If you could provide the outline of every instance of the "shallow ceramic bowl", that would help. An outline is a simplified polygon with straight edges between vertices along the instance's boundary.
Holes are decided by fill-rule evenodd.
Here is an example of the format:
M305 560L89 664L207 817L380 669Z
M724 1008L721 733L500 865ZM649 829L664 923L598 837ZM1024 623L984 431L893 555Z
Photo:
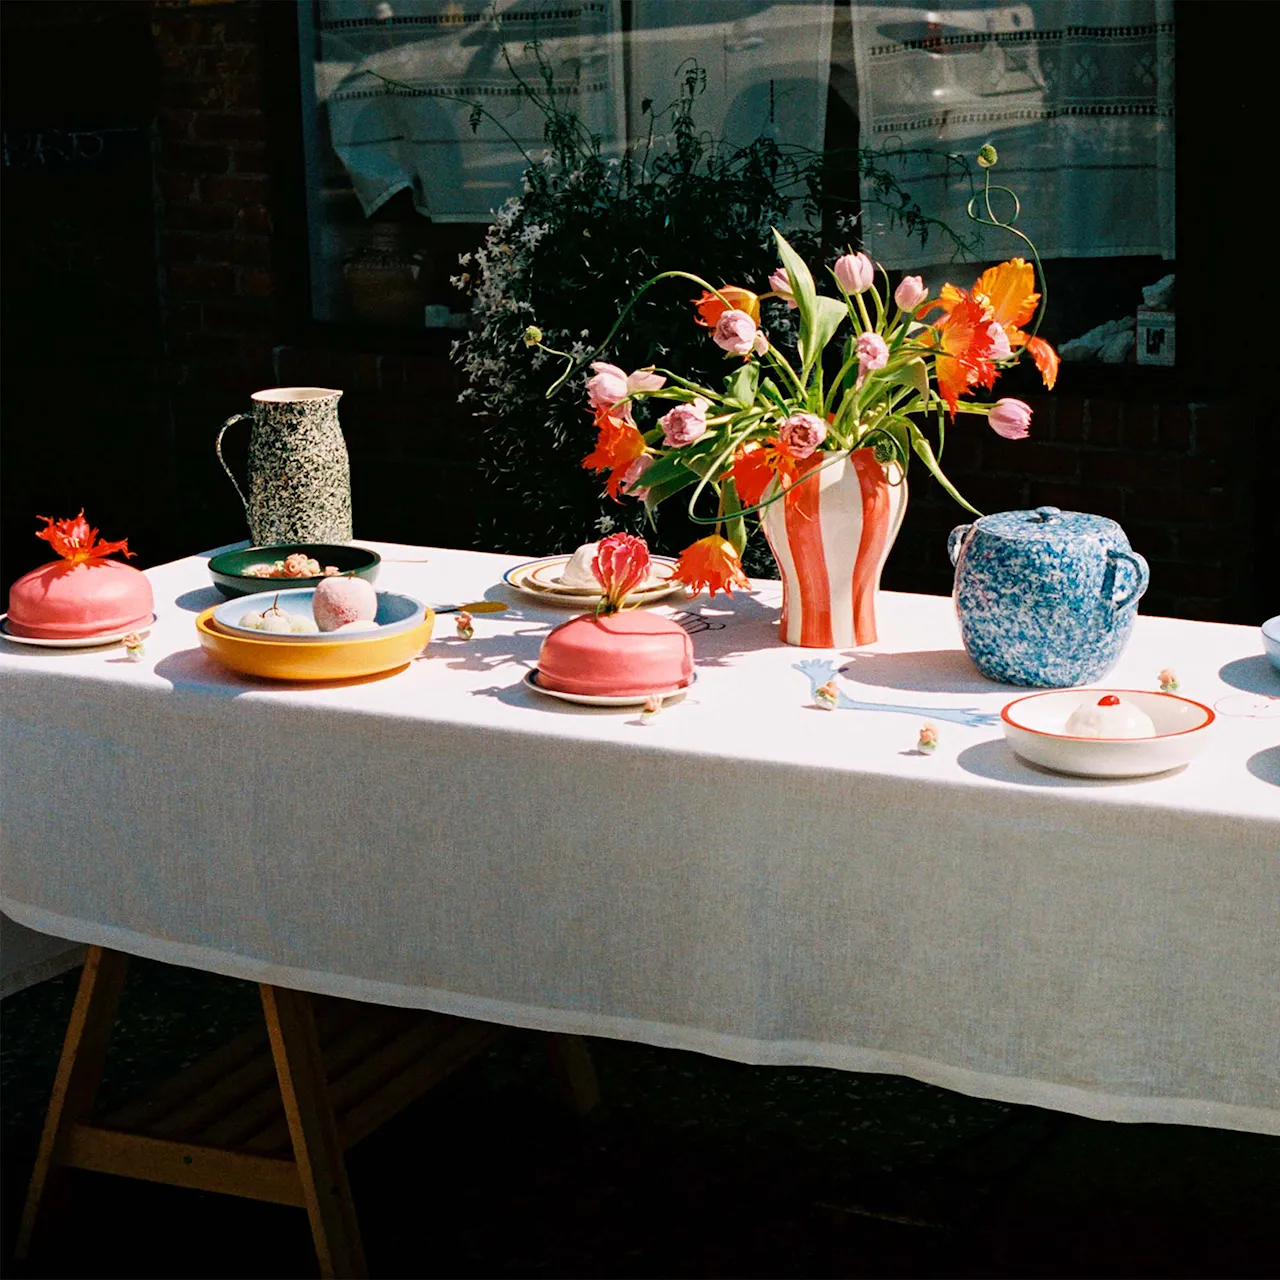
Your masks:
M313 644L331 642L336 639L365 642L412 629L422 621L426 606L415 598L397 593L377 592L378 611L374 620L378 625L377 630L336 633L268 633L240 625L240 620L247 612L263 612L277 602L280 609L291 616L311 618L314 588L262 592L256 595L235 598L212 609L214 627L228 634L257 639L267 638L286 644Z
M269 579L245 574L245 570L255 565L273 563L295 553L301 553L316 559L323 567L332 565L344 573L352 573L371 582L376 581L382 557L367 548L338 544L301 544L262 546L225 552L211 558L207 565L213 583L225 597L256 594L273 584L280 588L313 587L322 581L322 577Z
M386 673L402 668L420 654L431 638L435 614L429 608L411 629L391 632L353 633L344 638L333 634L321 638L323 644L291 644L288 638L252 633L252 637L226 633L213 624L213 608L203 611L195 621L201 644L210 657L225 667L243 674L281 681L321 681L357 678Z
M1264 649L1271 663L1280 671L1280 614L1261 625L1261 631Z
M1001 712L1004 734L1014 752L1025 760L1061 773L1094 777L1133 777L1163 772L1184 765L1204 748L1216 714L1206 706L1170 693L1111 689L1072 689L1028 695L1008 703ZM1065 723L1078 706L1112 693L1149 715L1157 731L1154 736L1124 739L1076 737L1065 733Z

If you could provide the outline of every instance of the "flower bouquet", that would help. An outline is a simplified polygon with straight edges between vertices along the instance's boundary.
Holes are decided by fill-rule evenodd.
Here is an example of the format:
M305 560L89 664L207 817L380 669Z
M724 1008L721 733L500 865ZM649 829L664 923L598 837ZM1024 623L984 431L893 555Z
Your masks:
M741 564L749 515L758 515L784 582L782 635L790 642L821 647L873 642L879 575L905 511L907 466L914 453L958 503L974 512L940 467L947 420L959 413L985 417L993 430L1011 440L1027 436L1032 410L1020 399L975 400L974 390L990 391L1001 371L1028 353L1051 389L1059 360L1050 345L1024 329L1040 303L1035 247L1015 225L1018 198L1006 187L992 187L988 171L984 191L969 204L971 218L1007 230L1027 243L1034 264L1018 257L985 271L968 290L948 284L931 300L920 276L906 276L890 294L889 276L864 253L844 253L829 269L832 292L820 293L810 269L781 233L773 231L781 263L762 293L735 285L714 285L690 272L666 271L652 277L637 291L600 347L582 360L545 346L537 326L530 326L524 341L567 360L566 368L547 393L554 394L575 370L590 362L586 393L599 435L583 466L605 476L608 495L642 501L651 516L660 503L687 492L690 518L715 530L682 551L675 576L694 591L748 586ZM623 369L598 359L633 306L655 284L676 277L700 286L693 319L734 365L719 388L702 385L666 368ZM798 313L798 340L794 352L780 349L762 326L761 299L777 298ZM992 192L1005 192L1013 201L1013 216L1002 222L992 210ZM653 401L667 410L648 423L636 421L635 407ZM994 148L985 147L977 159L985 170L996 162ZM920 420L934 424L936 448Z

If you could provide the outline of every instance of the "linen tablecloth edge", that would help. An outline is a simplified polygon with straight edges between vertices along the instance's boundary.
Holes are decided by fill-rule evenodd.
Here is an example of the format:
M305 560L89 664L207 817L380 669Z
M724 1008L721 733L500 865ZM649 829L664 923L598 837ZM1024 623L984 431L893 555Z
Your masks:
M1198 1099L1128 1096L1096 1092L1058 1082L996 1075L886 1050L799 1040L763 1041L670 1023L518 1004L443 990L295 968L194 944L152 938L120 927L73 919L18 902L0 893L0 910L27 927L77 942L121 951L130 955L243 980L363 1002L423 1010L526 1030L600 1037L692 1052L755 1066L803 1066L863 1073L899 1075L971 1096L1009 1104L1043 1107L1091 1119L1123 1123L1177 1124L1280 1136L1280 1111Z

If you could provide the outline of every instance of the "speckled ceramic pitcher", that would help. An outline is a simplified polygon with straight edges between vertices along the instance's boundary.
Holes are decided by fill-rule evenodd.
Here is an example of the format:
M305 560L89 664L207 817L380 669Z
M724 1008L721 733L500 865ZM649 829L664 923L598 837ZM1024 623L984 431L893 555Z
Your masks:
M349 460L337 413L337 403L343 392L324 388L296 387L263 390L252 394L253 412L233 415L223 425L217 436L216 452L244 505L252 541L257 546L285 543L342 543L353 538ZM222 456L222 438L229 427L247 417L252 419L248 457L248 498Z

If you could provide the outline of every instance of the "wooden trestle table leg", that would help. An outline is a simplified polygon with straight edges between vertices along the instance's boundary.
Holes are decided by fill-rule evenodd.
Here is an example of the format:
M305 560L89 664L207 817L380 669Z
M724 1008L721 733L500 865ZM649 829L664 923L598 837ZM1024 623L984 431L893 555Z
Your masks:
M569 1034L547 1033L544 1037L545 1048L560 1085L562 1096L572 1112L580 1118L589 1113L600 1101L599 1085L588 1047L582 1036Z
M15 1248L15 1258L25 1259L29 1254L41 1223L49 1218L50 1201L57 1198L66 1176L65 1149L71 1127L90 1116L103 1073L108 1043L127 970L127 955L98 946L89 946L64 1042Z
M365 1277L368 1273L341 1145L328 1095L326 1075L309 995L260 983L261 998L286 1117L322 1276L329 1277Z

